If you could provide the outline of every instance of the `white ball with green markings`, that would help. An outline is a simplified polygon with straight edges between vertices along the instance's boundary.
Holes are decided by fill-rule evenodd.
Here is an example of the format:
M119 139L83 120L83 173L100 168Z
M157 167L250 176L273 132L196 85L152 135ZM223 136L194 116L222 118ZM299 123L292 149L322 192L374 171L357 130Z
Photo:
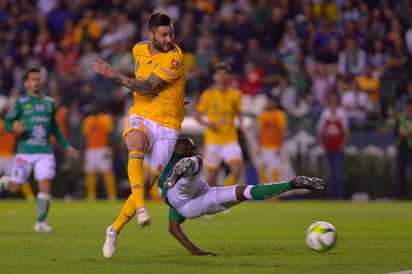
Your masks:
M324 252L329 250L335 245L337 238L336 230L334 226L328 222L322 221L317 221L309 226L306 232L306 241L309 247L316 251L320 252Z

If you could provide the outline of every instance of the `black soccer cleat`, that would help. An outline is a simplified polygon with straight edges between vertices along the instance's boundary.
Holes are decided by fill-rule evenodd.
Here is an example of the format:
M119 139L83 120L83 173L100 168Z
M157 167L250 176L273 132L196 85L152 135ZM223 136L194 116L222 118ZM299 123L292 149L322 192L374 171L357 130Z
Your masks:
M294 178L289 182L289 183L292 189L307 189L313 191L318 191L324 189L324 184L323 180L320 179L315 177L311 178L304 176L298 176Z

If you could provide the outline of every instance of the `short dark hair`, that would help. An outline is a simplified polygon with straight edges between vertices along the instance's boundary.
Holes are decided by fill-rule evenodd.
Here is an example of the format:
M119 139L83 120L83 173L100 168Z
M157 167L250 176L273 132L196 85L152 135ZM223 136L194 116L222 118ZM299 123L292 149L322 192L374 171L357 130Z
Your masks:
M154 32L155 32L156 28L160 26L168 26L172 25L172 21L170 17L167 15L163 13L154 13L148 18L147 25L149 31Z
M32 73L40 73L40 69L36 67L31 67L33 68L29 68L24 75L23 79L24 81L28 80L29 75Z
M225 62L218 62L218 63L214 65L213 69L213 73L216 73L217 71L222 69L229 73L231 72L231 68L229 64Z

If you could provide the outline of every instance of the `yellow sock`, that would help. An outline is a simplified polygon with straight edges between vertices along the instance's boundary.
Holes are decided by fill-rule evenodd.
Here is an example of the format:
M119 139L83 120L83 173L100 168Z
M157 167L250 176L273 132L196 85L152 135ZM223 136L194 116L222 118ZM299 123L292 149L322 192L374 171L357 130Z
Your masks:
M121 211L115 221L112 225L113 229L115 229L119 233L123 226L127 224L130 220L136 213L136 208L135 204L134 199L130 194L123 206Z
M29 183L29 182L25 181L21 187L21 191L25 199L30 200L34 200L35 197L31 186Z
M90 199L96 199L97 195L96 196L97 180L95 174L91 173L87 173L89 174L86 174L86 180L87 198Z
M279 171L276 169L275 168L272 172L272 182L278 182L279 180Z
M259 173L258 171L259 178L259 182L261 183L265 183L267 182L266 173L266 169L264 167L260 167L262 168L259 168Z
M233 175L229 174L226 178L224 184L224 186L231 186L235 184L236 183L235 179Z
M144 190L144 169L143 165L144 153L139 151L129 151L129 156L127 168L128 176L130 182L131 190L131 195L134 200L135 204L135 209L141 207L145 205Z
M159 201L161 200L161 197L158 190L158 186L157 181L156 182L151 189L149 195L150 195L150 199L152 200Z
M116 185L114 175L110 172L108 172L103 174L106 191L109 199L113 200L117 198L116 191Z

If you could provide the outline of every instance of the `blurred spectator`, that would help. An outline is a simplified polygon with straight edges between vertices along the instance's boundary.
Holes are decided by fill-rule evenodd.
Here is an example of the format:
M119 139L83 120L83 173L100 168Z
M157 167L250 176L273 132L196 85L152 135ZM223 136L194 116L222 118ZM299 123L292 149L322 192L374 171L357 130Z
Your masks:
M67 201L72 201L75 197L76 182L73 181L71 159L67 157L64 151L58 144L56 140L52 138L53 149L56 161L56 165L58 173L58 182L62 187L64 198ZM69 137L68 112L68 108L64 99L60 94L53 93L53 97L56 111L55 115L56 121L60 128L64 137L68 140L70 140Z
M378 7L374 7L376 8L373 8L367 26L367 31L363 33L363 34L367 40L371 43L378 40L383 41L386 31L386 25L383 19L382 11Z
M34 55L40 59L42 65L43 65L47 68L48 72L52 71L56 62L57 47L55 42L47 29L43 29L45 30L40 30L40 32L38 33L36 41L34 45L33 51Z
M233 37L229 36L224 36L223 38L222 45L218 51L218 55L220 60L230 65L234 74L241 74L241 73L243 69L243 50L239 44L234 42Z
M351 87L351 89L344 91L342 96L341 103L346 112L350 125L355 128L363 128L367 119L367 111L370 107L369 106L369 102L367 93L359 89L359 84L353 81Z
M412 170L412 100L409 99L404 102L403 111L400 116L397 122L395 129L395 135L397 138L397 157L396 162L397 166L396 179L396 199L405 199L410 198L406 196L407 190L406 175L408 168L410 173Z
M286 113L290 114L294 114L295 112L298 100L298 95L296 89L291 83L289 77L289 75L281 75L279 78L278 84L273 88L270 94L271 95L275 97L279 98L279 106L286 111Z
M355 39L353 38L348 38L345 43L345 48L340 51L339 55L338 66L338 71L341 76L349 78L360 74L363 70L366 63L366 53L363 49L359 47Z
M83 72L86 79L91 79L95 77L95 74L93 70L90 65L92 61L99 57L99 52L95 49L94 45L91 41L87 41L85 42L84 42L81 48L80 54L78 61L78 63Z
M264 69L268 56L267 57L267 52L262 49L261 44L259 39L255 37L251 37L248 41L245 54L244 57L244 62L254 62L254 63L259 65L262 69Z
M102 32L102 30L101 26L95 17L95 12L91 9L86 9L84 12L84 17L76 23L74 35L75 43L78 44L82 43L86 41L90 41L95 42L99 40L101 36Z
M317 117L321 112L325 106L326 102L325 101L329 96L333 92L336 80L334 73L329 71L327 66L321 63L316 63L313 73L309 75L311 82L310 91L309 95L307 99L310 106L311 112Z
M332 0L322 0L315 2L313 5L313 17L318 20L322 19L325 15L330 22L331 23L336 23L338 18L338 12L339 12L337 4Z
M131 46L130 47L130 43L125 40L121 40L114 45L114 54L110 57L110 62L113 68L117 71L126 75L134 75L134 61L133 56L130 50Z
M369 120L371 118L375 119L379 118L381 114L380 105L380 79L373 76L373 69L372 65L368 64L364 67L364 71L361 75L357 76L355 80L359 86L359 89L367 93L368 97L368 107L367 111Z
M367 59L370 64L375 68L374 73L375 73L375 77L379 77L383 76L386 72L387 64L387 54L384 50L384 45L382 40L375 38L372 44L372 49L369 53L368 51Z
M287 11L280 7L276 6L272 8L269 19L267 20L260 33L258 34L262 42L262 46L266 49L277 48L286 28Z
M180 21L179 20L181 17L180 11L174 0L159 0L157 5L156 6L153 11L153 13L164 13L168 15L172 20L173 23L176 24Z
M318 142L323 147L325 155L325 162L327 169L327 182L326 186L329 199L343 199L345 194L344 179L345 175L344 170L344 149L349 139L349 131L348 119L344 110L339 103L339 96L335 93L331 95L326 107L322 112L316 126Z
M329 40L329 43L326 48L317 51L316 59L320 62L333 67L332 70L336 72L338 63L340 48L340 44L339 40L335 37L333 37L333 38Z
M245 63L244 74L241 88L242 92L242 94L247 95L254 96L262 92L263 71L258 64L253 61L250 61Z
M239 43L240 43L239 48L244 49L242 50L246 49L249 40L253 37L255 37L255 32L249 18L246 13L247 12L241 11L237 11L236 14L234 22L232 22L232 26L230 30L230 33L233 38L234 42Z
M100 55L100 57L107 60L107 59L111 58L114 53L116 48L116 44L122 41L123 39L123 34L118 30L116 22L113 18L104 30L98 44Z
M4 95L8 97L11 95L12 90L16 90L20 89L23 76L23 72L21 68L15 64L14 60L12 56L6 55L3 59L1 64L0 71L0 95Z
M400 93L399 99L396 106L396 111L397 109L398 114L404 113L404 107L405 103L409 100L412 101L412 79L408 79L410 80L408 81L405 88L401 94Z
M404 39L406 44L407 50L408 48L409 57L411 57L412 55L412 17L409 21L408 29L406 30Z
M92 86L88 83L85 83L81 85L80 89L80 93L78 97L79 102L79 106L80 112L85 116L83 117L90 115L92 112L94 107L97 100L95 93Z
M264 67L264 75L263 79L264 91L267 94L269 94L274 86L277 85L281 76L282 75L286 74L286 71L283 65L279 56L276 52L272 51L268 53L267 60L264 64L263 69Z
M54 39L60 40L63 32L65 30L65 26L66 22L70 19L70 12L68 8L67 7L65 0L55 0L53 8L48 12L46 14L48 24L50 28L50 31ZM54 1L49 1L52 2Z
M385 75L397 79L401 82L405 83L410 76L409 71L409 61L407 52L403 40L400 38L396 38L398 39L393 40L393 45L387 52L386 61L387 67Z
M124 10L123 12L119 12L116 18L117 21L118 31L122 35L122 39L128 41L133 41L135 38L137 32L137 28L135 23L134 22L130 20L129 16Z

